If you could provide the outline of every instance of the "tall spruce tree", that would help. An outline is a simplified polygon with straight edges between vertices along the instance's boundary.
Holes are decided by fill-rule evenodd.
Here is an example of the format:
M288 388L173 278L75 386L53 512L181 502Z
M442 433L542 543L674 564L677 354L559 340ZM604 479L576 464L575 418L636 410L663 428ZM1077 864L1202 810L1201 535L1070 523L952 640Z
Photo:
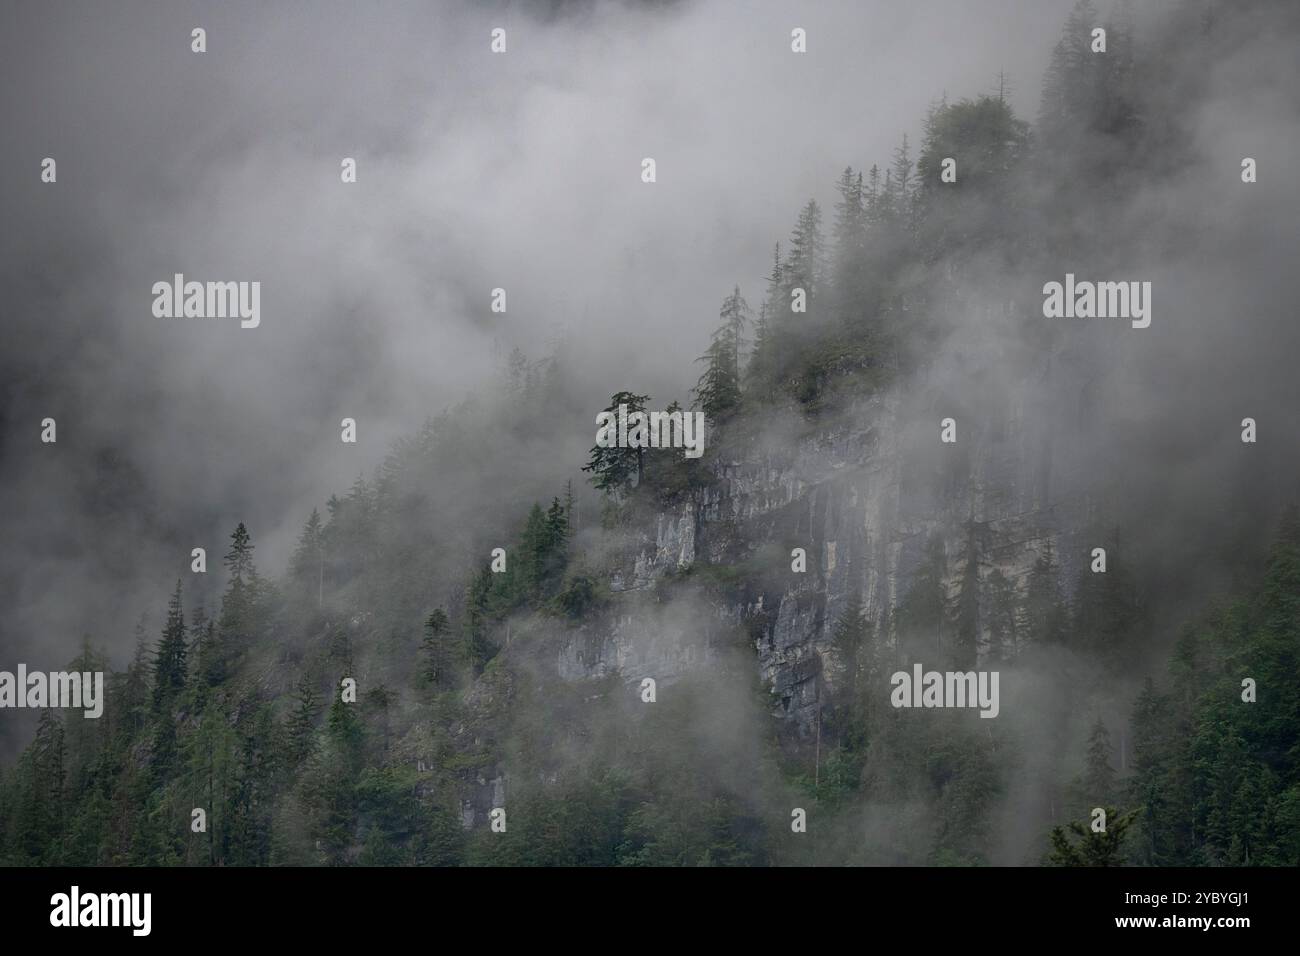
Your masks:
M300 588L312 592L317 599L317 606L323 606L324 545L322 519L317 508L313 508L310 516L300 535L298 544L291 558L290 565L291 575Z
M291 765L295 765L300 762L310 753L316 718L319 707L319 699L314 686L310 679L305 674L299 681L295 690L293 708L289 715L285 738Z
M422 673L423 680L432 687L439 688L445 685L450 675L452 657L448 644L449 620L443 608L436 608L425 621L425 635L421 647L424 659Z
M1113 754L1109 731L1099 716L1091 728L1088 738L1083 786L1085 798L1093 807L1111 803L1117 795L1116 774L1112 764Z
M774 245L771 271L767 277L767 286L754 329L754 339L744 377L746 387L765 400L771 400L775 391L778 363L777 349L780 331L778 315L781 309L784 281L780 246L779 242Z
M888 178L890 193L890 209L893 222L908 232L914 224L914 208L913 203L915 192L914 162L912 158L908 136L904 133L901 143L894 152Z
M739 406L741 399L741 354L744 329L750 318L749 308L736 285L732 294L725 299L720 314L721 324L713 333L711 343L705 354L696 360L707 364L695 388L696 404L713 422L725 418Z
M29 788L26 807L28 831L23 839L34 863L55 864L60 862L61 849L60 844L64 829L67 791L64 727L53 708L45 707L40 712L36 733L31 749Z
M188 679L186 631L182 603L182 583L178 579L168 607L165 625L155 653L153 680L153 705L156 712L162 712L185 686Z
M862 173L855 173L851 167L846 167L836 185L839 196L835 206L835 218L832 234L836 259L840 262L851 262L865 238L865 214Z
M835 207L835 220L833 226L833 247L832 276L833 306L841 320L856 328L865 317L863 313L870 306L868 290L872 276L867 261L867 210L865 202L863 176L846 167L836 185L839 198Z
M810 200L801 211L791 237L787 258L782 270L783 289L786 309L789 309L789 291L795 288L804 288L809 304L813 301L826 270L826 251L822 228L822 211L816 200Z
M545 514L538 503L534 503L528 515L523 534L518 561L522 566L520 580L522 591L520 597L537 603L541 598L545 583L547 563L550 547L550 531Z
M222 631L247 639L253 625L256 603L260 595L261 583L253 562L252 553L254 549L249 533L241 521L231 536L232 542L231 550L223 558L229 577L227 589L223 598L221 621Z
M595 487L604 491L626 491L640 484L644 477L644 448L619 447L616 443L592 446L589 461L581 469L592 474L591 482ZM604 411L614 415L617 422L621 406L625 406L627 415L637 411L643 411L651 397L621 390L613 395L610 404Z

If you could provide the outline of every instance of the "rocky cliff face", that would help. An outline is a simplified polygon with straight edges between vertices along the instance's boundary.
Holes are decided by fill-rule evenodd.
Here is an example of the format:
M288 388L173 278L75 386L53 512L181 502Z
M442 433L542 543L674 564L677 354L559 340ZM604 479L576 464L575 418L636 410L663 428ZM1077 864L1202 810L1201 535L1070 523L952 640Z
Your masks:
M648 529L608 572L616 611L565 636L557 655L558 674L569 681L620 675L632 682L648 675L667 682L708 660L727 629L744 629L756 653L755 667L773 695L773 707L802 733L809 732L826 689L833 687L837 671L831 629L853 591L861 593L867 617L884 652L902 663L907 655L897 647L893 614L935 539L942 543L947 594L955 595L972 553L978 568L979 621L987 621L987 578L998 570L1021 594L1027 574L1050 540L1056 553L1064 586L1076 579L1086 542L1075 540L1087 517L1086 509L1051 482L1051 439L1031 429L1013 407L994 428L959 430L955 444L939 442L940 411L924 425L905 425L897 400L884 395L859 402L836 423L778 450L767 450L715 464L718 483L695 501L658 516L652 535ZM650 596L665 580L712 581L702 613L667 615L651 601L630 600L638 592ZM791 571L793 548L806 550L807 571ZM987 626L981 622L980 656L987 654Z

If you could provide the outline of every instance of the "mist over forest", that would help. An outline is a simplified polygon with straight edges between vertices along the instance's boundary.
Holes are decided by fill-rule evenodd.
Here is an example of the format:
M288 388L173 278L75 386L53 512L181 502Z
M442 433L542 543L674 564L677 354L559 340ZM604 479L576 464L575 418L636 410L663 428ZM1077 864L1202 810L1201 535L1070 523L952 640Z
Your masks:
M593 2L312 5L229 4L13 6L0 15L3 210L0 468L7 545L0 557L0 670L106 672L104 716L40 707L0 710L0 865L1300 865L1300 443L1296 443L1300 198L1289 172L1300 145L1300 6L1279 0L750 4ZM261 282L261 323L151 315L150 287L174 276ZM703 413L704 454L599 445L596 416L620 409ZM897 706L894 676L920 669L999 674L997 712ZM1045 286L1069 281L1149 284L1148 317L1048 317ZM56 184L37 177L43 156L58 158Z

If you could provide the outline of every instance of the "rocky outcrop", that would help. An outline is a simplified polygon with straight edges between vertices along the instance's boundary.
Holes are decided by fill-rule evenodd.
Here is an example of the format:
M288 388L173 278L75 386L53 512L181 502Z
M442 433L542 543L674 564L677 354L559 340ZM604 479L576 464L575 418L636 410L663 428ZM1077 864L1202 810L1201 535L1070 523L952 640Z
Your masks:
M558 651L558 674L570 681L620 674L632 681L649 675L666 682L707 660L726 629L746 628L761 678L772 690L775 711L807 731L837 671L831 629L853 592L860 592L877 643L887 653L898 655L893 614L936 540L944 556L946 590L955 596L971 560L975 561L980 621L988 617L987 579L997 570L1017 591L1049 541L1059 560L1063 585L1075 579L1083 542L1074 540L1087 519L1076 498L1050 484L1050 437L1035 433L1013 414L981 432L968 427L953 445L939 442L939 415L924 425L905 422L894 399L876 397L858 403L835 423L781 447L715 462L716 483L692 502L658 516L653 537L647 532L608 573L617 611L568 635ZM655 600L631 600L677 580L696 585L695 613L675 615ZM791 549L806 550L807 572L791 571Z

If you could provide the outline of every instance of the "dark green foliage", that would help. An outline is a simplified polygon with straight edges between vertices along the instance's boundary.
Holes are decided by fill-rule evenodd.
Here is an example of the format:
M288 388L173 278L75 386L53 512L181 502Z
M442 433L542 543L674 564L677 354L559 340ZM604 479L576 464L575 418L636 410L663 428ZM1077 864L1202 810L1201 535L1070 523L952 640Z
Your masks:
M182 585L178 578L168 609L162 636L155 654L153 684L153 702L155 710L164 712L177 693L185 687L188 678L186 632L182 604Z
M1062 36L1052 53L1042 93L1037 133L1046 148L1069 163L1070 174L1093 184L1114 178L1118 169L1133 160L1123 155L1123 145L1130 142L1140 128L1133 84L1133 47L1131 26L1125 22L1103 21L1091 0L1078 0L1062 31ZM1091 30L1102 25L1108 34L1106 55L1093 54Z
M1049 861L1055 866L1085 867L1106 867L1123 865L1125 841L1134 819L1134 813L1121 815L1112 807L1105 807L1106 823L1105 831L1097 832L1089 825L1073 820L1065 827L1054 827L1051 834L1052 850Z
M811 302L820 288L820 284L826 272L826 248L822 227L822 211L816 200L809 200L800 213L789 242L789 250L782 271L783 282L786 289L803 288Z
M879 710L872 686L879 673L872 629L865 616L865 609L859 592L853 592L832 628L832 644L840 669L829 708L822 716L822 733L829 756L817 779L817 797L832 803L857 791L875 713Z
M779 300L784 286L780 246L779 242L774 245L772 266L765 295L754 328L754 338L752 350L742 376L746 393L764 402L770 402L775 398L779 357L776 352L778 323L777 312L781 307Z
M421 675L424 682L436 688L445 684L449 678L453 657L448 642L450 623L444 610L437 607L425 621L425 636L421 645L424 661Z
M597 601L597 584L588 574L578 574L571 578L564 589L556 598L559 609L570 618L581 619Z
M355 705L343 703L335 683L323 722L317 688L327 683L315 665L303 670L291 704L277 721L271 705L238 695L236 681L177 683L171 667L146 664L143 649L125 673L112 677L103 723L43 712L34 743L0 783L0 860L23 864L263 865L270 863L408 865L502 864L747 865L775 862L899 862L978 866L989 862L1006 772L1018 764L1012 740L968 715L902 713L881 705L890 662L880 661L860 596L853 593L829 630L836 663L825 677L820 759L814 769L810 742L786 758L739 728L763 725L754 714L728 727L711 723L721 673L660 687L660 702L630 723L614 709L622 682L591 689L552 683L495 659L481 675L478 691L504 709L472 718L482 741L454 743L447 730L471 718L449 694L413 705L432 722L429 771L415 770L390 738L402 717L397 695L374 683ZM1300 783L1297 779L1297 591L1300 587L1300 523L1288 517L1255 592L1188 627L1171 657L1167 690L1150 683L1137 700L1132 719L1132 772L1124 778L1116 770L1112 727L1097 719L1077 751L1082 766L1068 812L1076 822L1050 832L1050 861L1059 865L1182 864L1295 865L1300 847ZM501 760L512 767L508 834L461 831L455 795ZM929 541L897 625L946 621L939 591L944 565L941 540ZM846 840L865 806L892 806L901 817L922 804L929 824L908 841L887 833ZM583 618L596 582L577 573L552 598L575 622ZM556 503L528 523L537 542L558 543L568 523ZM788 842L789 806L808 808L821 841ZM446 640L457 624L446 612L430 614L428 633ZM183 613L175 594L164 633L173 644ZM1091 808L1107 808L1107 833L1091 832ZM87 642L74 666L91 669L102 662ZM1258 702L1241 701L1243 674L1257 680ZM190 810L207 810L207 832L190 831ZM561 754L584 753L577 766Z
M1162 694L1150 680L1136 703L1133 718L1135 772L1127 786L1139 819L1134 859L1151 865L1300 865L1295 796L1300 790L1300 622L1296 613L1300 584L1300 525L1292 512L1284 521L1255 595L1213 612L1202 625L1186 629L1170 663L1170 684ZM1247 677L1255 682L1258 697L1253 704L1243 699Z
M1112 762L1113 751L1109 733L1104 722L1099 717L1090 733L1087 745L1087 760L1085 774L1083 780L1084 789L1089 799L1100 805L1110 802L1116 794L1116 777Z
M362 847L357 862L364 866L455 866L461 861L463 836L452 810L432 800L411 798L417 781L413 772L389 766L378 768L371 767L362 771L355 792L356 808L361 834Z
M625 776L615 771L604 771L594 779L559 782L548 787L525 787L510 798L506 834L482 834L474 845L470 862L489 865L530 866L611 866L620 864L620 845L628 822L630 794Z
M982 526L970 520L949 558L942 537L870 543L904 550L900 599L876 632L854 590L830 621L823 594L765 592L767 541L734 541L735 560L710 556L648 588L617 592L578 518L571 484L547 505L543 496L569 479L568 467L539 477L555 421L591 421L587 400L568 399L561 352L534 362L515 348L487 395L436 416L307 520L280 587L259 576L247 527L234 529L221 608L186 622L177 586L152 661L143 626L132 661L108 677L103 720L43 711L30 746L0 776L0 865L748 865L772 863L984 865L1005 856L1008 788L1030 768L1072 823L1049 831L1043 809L1030 851L1060 865L1300 865L1300 517L1289 515L1257 587L1186 627L1161 677L1132 694L1122 666L1158 649L1135 566L1112 544L1105 575L1083 570L1067 605L1050 533L1023 581L990 569ZM891 383L925 383L936 345L962 328L970 263L988 256L1000 276L1042 272L1031 245L1079 250L1075 211L1124 202L1123 173L1177 134L1164 97L1139 104L1129 27L1109 22L1107 56L1086 50L1096 13L1080 3L1053 55L1034 143L1002 96L939 103L929 114L918 158L904 137L887 165L840 173L831 223L814 200L802 206L788 243L776 246L747 356L748 307L738 288L725 300L694 397L718 429L708 447L740 446L773 404L801 415L810 432ZM1091 727L1064 720L1058 776L1031 762L1010 725L969 714L889 708L889 673L912 662L971 669L982 650L986 668L1066 659L1109 668L1114 699L1076 705ZM571 682L554 677L557 653L602 656L622 617L657 613L680 596L708 639L708 667L689 661L649 707L626 676ZM664 504L715 507L719 476L680 455L595 447L584 469L627 531L650 532ZM797 687L755 688L755 645L774 653L776 608L794 606L820 629ZM481 813L501 783L510 830L491 834ZM1007 341L1052 350L1038 323L1008 329ZM607 410L643 411L650 397L620 390ZM337 693L340 674L359 675L360 701L346 705ZM722 593L744 619L724 622L709 603ZM1080 822L1096 805L1108 808L1105 835ZM495 546L507 549L507 571L495 574L482 560ZM75 669L109 670L87 641ZM809 811L809 833L790 832L791 807ZM957 182L938 181L944 157L958 159ZM192 808L206 809L207 832L190 830ZM807 312L791 311L792 289L807 293ZM1254 680L1257 701L1242 701L1244 679ZM1131 700L1128 726L1114 714Z
M507 619L511 613L525 607L538 609L548 604L560 591L568 564L568 539L570 532L570 514L557 498L553 498L551 506L544 512L539 503L532 506L516 546L508 549L504 571L493 572L490 565L481 568L472 578L466 593L463 627L465 638L461 659L480 669L495 653L490 637L493 627Z
M1021 167L1029 154L1028 124L1015 118L1009 105L999 97L983 96L953 104L944 103L931 110L926 122L924 144L917 164L916 233L921 255L929 261L960 262L983 253L993 242L1013 247L1021 240L1008 225L1018 212L1027 179ZM927 320L909 331L909 348L915 353L928 347L941 332L941 323ZM942 178L946 159L954 160L955 181L945 183Z
M591 484L603 491L621 491L628 490L640 483L644 475L644 449L637 447L603 447L597 445L592 447L589 462L581 469L592 473ZM626 406L626 414L645 410L645 403L651 400L649 396L620 390L612 396L610 404L605 410L618 418L620 406Z
M927 185L926 199L933 201L964 192L996 189L999 183L1003 183L1023 156L1028 144L1028 124L1015 118L1010 107L1003 99L990 96L981 96L976 99L941 105L930 112L926 123L925 140L917 166L918 177ZM944 184L940 180L942 159L959 156L961 160L955 182ZM936 189L936 184L954 186L949 190Z
M964 737L952 734L937 734L930 742L925 751L928 782L934 791L938 825L933 848L927 861L933 865L962 866L986 865L989 861L988 849L995 826L990 813L1001 794L1000 770L995 744L986 730L986 734L969 734Z
M228 667L232 658L246 649L255 638L262 624L261 603L264 593L264 584L255 567L252 555L254 548L249 534L242 521L233 533L231 550L224 556L224 563L229 576L228 585L223 599L220 619L221 641L223 652L222 667Z
M709 348L698 361L706 363L706 368L695 389L697 406L703 410L710 421L720 421L736 410L741 403L741 356L744 330L749 320L750 311L737 286L724 302L720 313L721 325L714 331Z
M291 765L295 765L308 756L311 750L314 730L319 709L319 699L314 687L308 678L304 676L297 685L293 702L293 708L288 717L286 740L288 759Z
M290 563L290 579L298 588L301 593L313 595L319 608L323 603L325 543L322 523L318 509L314 508L304 528Z

